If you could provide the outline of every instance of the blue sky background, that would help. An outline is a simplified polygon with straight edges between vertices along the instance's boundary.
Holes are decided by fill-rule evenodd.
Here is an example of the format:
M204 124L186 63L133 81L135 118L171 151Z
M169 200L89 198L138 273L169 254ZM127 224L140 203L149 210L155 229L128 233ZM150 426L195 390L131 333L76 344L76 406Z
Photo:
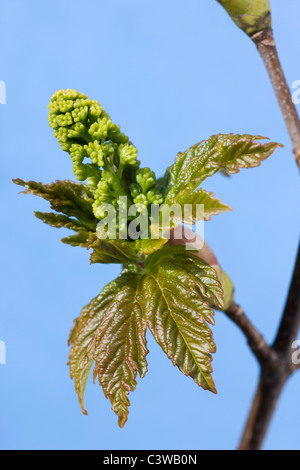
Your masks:
M263 65L250 41L232 22L215 0L143 0L31 1L2 0L0 7L0 38L1 58L0 77L7 85L7 105L0 105L1 135L0 197L2 229L0 233L1 259L0 336L7 346L7 365L0 365L0 447L4 449L228 449L236 447L257 382L258 368L240 331L221 313L217 313L214 334L218 349L214 357L214 376L219 394L215 396L200 389L174 367L149 335L149 372L130 396L132 404L128 422L123 430L118 429L116 417L98 385L88 384L86 395L87 417L81 414L67 365L67 335L80 310L120 271L118 266L89 265L87 251L58 243L66 231L49 228L34 217L33 210L48 210L48 204L38 198L17 195L19 188L11 183L13 176L45 182L73 177L70 158L59 147L47 123L47 106L53 92L62 88L74 88L98 100L138 147L143 166L151 166L160 176L173 161L176 153L215 133L248 133L265 135L286 145L257 169L245 170L229 179L216 175L205 185L234 208L234 212L217 216L205 225L205 236L236 285L236 298L269 342L273 339L285 301L299 237L299 182L288 135ZM279 51L289 84L300 78L299 55L300 49L299 0L271 0L275 33ZM299 449L299 394L300 378L299 374L292 377L283 393L265 444L268 449Z

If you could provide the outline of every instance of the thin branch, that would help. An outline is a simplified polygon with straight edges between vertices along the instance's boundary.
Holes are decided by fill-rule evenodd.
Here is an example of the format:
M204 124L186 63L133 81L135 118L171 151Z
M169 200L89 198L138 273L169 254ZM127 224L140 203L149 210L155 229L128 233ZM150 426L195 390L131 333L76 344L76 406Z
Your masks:
M237 303L232 303L228 309L224 313L239 327L246 337L248 341L248 344L260 364L263 364L273 359L274 352L268 345L263 337L259 332L254 326L248 318L241 307Z
M264 346L259 346L259 356L261 367L260 379L239 447L240 450L256 450L260 449L266 434L277 404L278 400L287 380L292 373L300 369L300 366L291 363L291 345L298 333L300 325L300 245L285 308L276 338L272 347ZM297 165L300 170L300 121L294 104L279 60L273 35L272 29L267 29L259 33L255 34L252 38L263 60L268 72L289 132ZM257 358L257 351L253 350L252 339L259 338L253 329L249 338L249 328L242 328L248 339L250 346ZM267 354L268 360L264 362L261 358L261 349Z
M261 448L264 439L282 390L288 378L298 367L291 362L291 344L298 334L300 323L300 246L286 304L281 322L275 341L271 349L273 353L272 360L261 364L261 376L248 419L244 430L239 449L244 450L256 450ZM290 135L293 146L293 150L298 167L300 170L300 121L294 104L279 60L273 35L272 29L267 29L259 33L255 34L252 38L263 60L268 72Z
M257 450L261 448L263 442L280 396L286 382L291 374L300 368L300 364L293 364L291 361L291 344L295 340L299 330L300 322L300 244L293 275L281 323L273 347L269 347L261 335L246 316L241 307L234 303L227 309L226 314L242 331L248 340L249 346L261 365L261 370L260 379L238 450Z
M285 308L281 322L273 347L277 351L288 353L291 347L292 342L296 339L300 326L300 243L299 245L298 252L295 266L289 291Z
M284 118L286 123L293 146L293 150L297 164L300 170L300 122L295 105L294 105L288 85L280 63L272 30L273 29L269 28L253 35L252 39L256 46L263 60L270 77L276 95Z
M239 450L259 450L262 445L277 404L280 395L289 375L287 370L274 362L273 368L268 366L268 370L262 369L260 379L245 428L239 446Z

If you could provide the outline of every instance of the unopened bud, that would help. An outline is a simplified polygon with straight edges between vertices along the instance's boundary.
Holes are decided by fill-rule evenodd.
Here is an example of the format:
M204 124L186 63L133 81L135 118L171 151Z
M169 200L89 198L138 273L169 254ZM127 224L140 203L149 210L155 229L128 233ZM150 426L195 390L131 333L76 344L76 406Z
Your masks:
M266 29L271 28L272 24L271 19L271 9L269 0L217 0L226 10L234 21L244 32L250 36Z

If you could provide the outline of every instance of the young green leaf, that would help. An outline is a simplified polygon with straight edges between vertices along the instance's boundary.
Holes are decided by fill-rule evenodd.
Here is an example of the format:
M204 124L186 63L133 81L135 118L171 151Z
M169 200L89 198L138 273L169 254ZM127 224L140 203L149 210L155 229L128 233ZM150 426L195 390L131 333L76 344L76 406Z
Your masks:
M133 242L129 242L125 240L112 240L110 239L102 240L95 238L93 243L88 243L86 248L92 248L93 251L90 257L91 264L98 263L115 263L126 264L132 261L137 261L138 259L136 248L136 244Z
M77 246L82 247L87 247L88 241L90 236L90 232L82 230L79 230L77 234L66 237L61 239L61 242L75 247Z
M70 374L75 381L75 387L83 413L87 414L84 405L84 397L86 385L94 360L95 339L97 330L105 312L108 306L118 292L121 287L126 284L126 276L122 275L107 285L98 296L91 301L90 304L83 308L80 317L75 320L69 338L68 344L72 346L70 352L69 358Z
M194 224L195 221L199 220L203 220L207 221L210 220L212 215L216 215L222 212L232 211L231 207L223 203L220 199L213 197L214 193L206 191L200 188L192 192L188 189L184 189L174 196L173 200L169 200L169 205L178 204L182 207L182 215L179 219L175 210L174 219L179 220L187 224ZM185 210L185 205L191 205L191 211ZM203 204L203 210L198 211L198 206Z
M146 255L149 255L161 249L168 241L166 238L154 239L149 239L151 238L147 239L136 240L136 246L139 251L140 252Z
M34 213L37 218L41 220L45 223L53 227L58 228L65 228L76 231L77 232L81 230L82 230L82 226L76 219L70 218L61 214L51 213L39 212L35 211Z
M38 183L33 181L25 182L20 179L14 179L13 182L18 185L26 187L25 188L24 194L31 194L36 195L50 202L51 206L51 209L71 217L75 217L80 223L84 227L89 230L95 231L97 222L93 213L92 207L93 201L94 203L93 195L87 186L81 183L77 183L67 180L63 181L59 181L49 184Z
M136 274L131 277L127 276L126 283L118 292L106 310L96 334L94 359L96 363L94 371L94 382L97 376L106 396L111 402L113 411L119 416L119 426L123 427L127 420L129 403L128 392L135 390L137 372L142 379L147 371L147 365L146 356L148 352L146 344L146 332L147 326L145 313L142 308L143 300L143 295L140 289L140 275Z
M119 417L119 426L123 427L127 419L129 402L128 397L129 392L135 390L137 372L142 377L146 374L147 370L146 356L148 352L146 344L146 318L141 308L139 288L140 276L132 267L132 271L124 270L120 277L106 286L99 296L92 300L90 304L82 310L80 317L75 322L69 338L69 343L72 347L70 352L69 361L71 377L75 379L75 388L77 392L82 410L87 415L84 405L84 396L87 380L94 362L95 361L94 382L97 376L106 396L111 402L112 408Z
M145 271L140 271L135 264L128 266L117 279L104 288L101 294L82 310L80 317L74 322L69 341L72 346L70 354L71 377L75 379L75 387L84 413L84 393L89 374L95 360L94 381L97 376L106 396L110 399L113 409L119 417L119 424L122 428L127 419L129 405L128 394L135 389L137 372L142 378L147 371L147 361L146 330L148 325L156 340L172 361L186 375L190 375L202 388L215 392L215 388L211 373L211 353L215 352L215 346L208 323L214 324L213 311L209 304L222 308L223 304L223 293L215 270L182 246L166 246L147 258Z
M206 142L198 144L192 147L185 152L178 155L174 165L167 170L170 175L168 189L168 193L165 202L170 204L175 197L183 190L191 192L195 191L206 178L213 175L222 168L229 174L238 173L241 168L251 168L259 166L261 162L270 156L280 144L271 142L263 144L256 141L264 138L260 136L242 135L235 135L231 134L225 135L219 134L210 137Z
M167 170L165 175L162 179L162 184L164 181L166 188L167 195L171 189L175 186L180 178L184 173L192 161L195 157L195 148L201 145L204 142L202 141L190 148L184 152L180 152L176 157L174 164L170 166Z
M215 352L215 345L208 323L214 324L213 311L209 305L210 301L222 308L223 304L223 297L222 290L215 271L202 260L181 247L168 247L152 256L146 264L146 274L142 281L142 291L144 295L145 309L147 313L148 325L157 342L172 361L184 374L192 377L196 383L206 389L216 393L214 382L212 378L211 353Z
M34 212L35 216L41 220L45 223L53 227L59 228L63 227L77 232L76 234L61 239L62 243L71 245L72 246L76 246L89 248L90 240L94 233L86 230L84 226L78 221L76 219L70 218L61 214L51 213Z

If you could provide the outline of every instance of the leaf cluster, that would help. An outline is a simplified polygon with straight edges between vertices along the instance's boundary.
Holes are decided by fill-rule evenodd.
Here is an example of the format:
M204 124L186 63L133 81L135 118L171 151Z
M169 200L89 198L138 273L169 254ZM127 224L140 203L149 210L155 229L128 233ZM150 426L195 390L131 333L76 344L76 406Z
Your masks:
M75 175L81 182L67 180L46 184L15 179L15 183L26 188L24 193L41 197L49 202L53 212L34 212L38 218L52 227L69 229L75 233L62 239L62 243L91 249L90 263L119 263L123 267L119 277L110 283L83 310L74 323L69 339L71 348L69 360L70 370L83 412L85 412L84 393L89 375L94 364L93 377L97 378L118 417L120 427L127 421L129 401L128 394L135 389L137 376L144 377L147 371L147 355L146 330L150 330L158 344L177 367L200 386L215 393L211 363L215 347L210 326L214 323L213 308L226 309L226 299L231 297L225 289L225 304L223 288L231 284L225 274L221 276L194 252L186 250L184 246L169 246L167 238L126 240L118 238L102 240L97 235L97 225L103 217L100 203L104 201L117 201L119 196L126 195L137 206L137 210L163 204L167 206L191 204L192 211L188 219L183 216L173 215L174 222L193 224L200 217L206 220L219 213L230 210L228 206L200 187L204 180L220 171L230 174L236 173L242 168L255 168L279 146L275 143L260 144L262 137L246 135L215 135L179 154L164 176L157 181L152 169L140 167L136 159L137 151L98 103L73 90L61 90L52 97L49 107L49 122L63 150L71 155ZM205 211L199 216L196 207L202 203Z

